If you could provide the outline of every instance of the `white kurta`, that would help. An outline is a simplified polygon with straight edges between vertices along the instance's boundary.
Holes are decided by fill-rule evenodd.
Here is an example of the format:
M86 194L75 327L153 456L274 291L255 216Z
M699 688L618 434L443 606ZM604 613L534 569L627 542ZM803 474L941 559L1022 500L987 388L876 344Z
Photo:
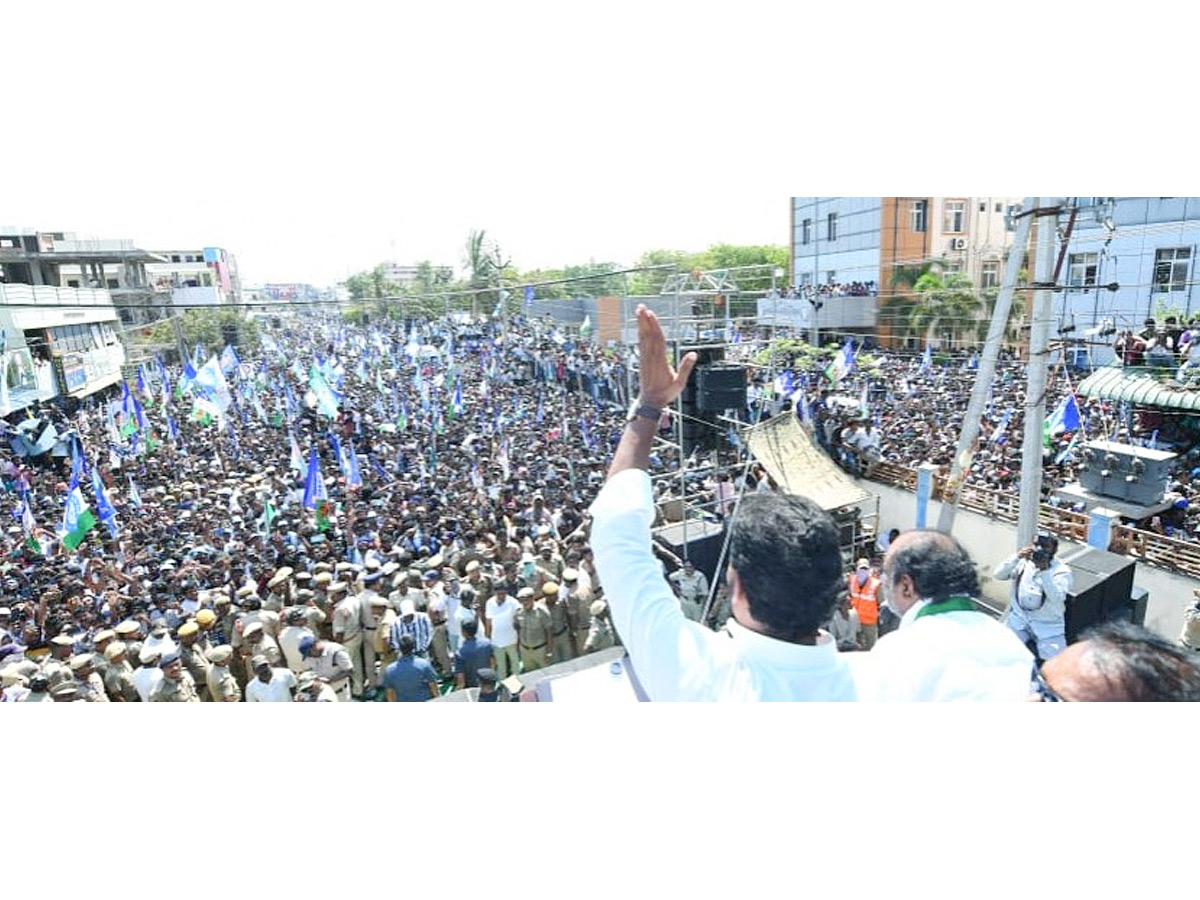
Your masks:
M836 701L856 699L855 688L845 655L838 655L833 639L823 632L817 645L803 645L782 641L748 630L731 619L723 632L714 632L686 619L650 548L650 527L654 513L649 475L640 469L629 469L612 476L590 508L593 518L591 542L614 624L630 656L639 680L652 700L712 701L803 700Z

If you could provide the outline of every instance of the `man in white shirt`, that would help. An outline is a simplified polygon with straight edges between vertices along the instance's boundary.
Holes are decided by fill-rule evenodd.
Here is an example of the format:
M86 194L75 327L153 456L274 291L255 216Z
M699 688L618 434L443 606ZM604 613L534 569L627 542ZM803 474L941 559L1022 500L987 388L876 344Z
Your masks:
M293 702L293 692L297 685L297 676L289 668L273 668L266 656L255 656L252 662L256 677L247 683L245 693L245 702Z
M138 693L141 702L149 702L150 695L163 677L159 662L162 654L158 649L143 647L140 653L139 658L141 665L131 676L134 686Z
M497 581L496 592L488 598L484 610L484 624L487 631L487 640L492 642L492 647L496 655L496 671L502 681L517 672L517 631L515 623L517 611L522 607L509 596L509 589L503 581Z
M899 628L879 639L870 653L850 654L860 699L885 701L1026 700L1030 694L1034 670L1034 658L1010 630L977 607L974 599L979 593L978 575L971 559L954 538L932 529L904 532L891 543L882 565L881 590L884 598L901 616Z
M487 637L493 646L497 673L501 681L518 671L517 632L514 623L519 604L508 595L507 586L502 582L496 582L494 595L487 600L485 608L485 622Z
M591 542L616 630L627 649L640 682L652 700L853 700L856 696L852 675L831 636L819 629L833 609L842 578L837 530L831 518L807 499L772 491L745 497L731 526L729 581L732 615L723 632L713 632L684 616L650 548L650 527L655 513L647 468L661 410L676 399L696 363L696 353L686 354L677 373L667 361L665 338L656 316L642 305L638 308L641 389L611 465L607 483L592 506L593 524Z

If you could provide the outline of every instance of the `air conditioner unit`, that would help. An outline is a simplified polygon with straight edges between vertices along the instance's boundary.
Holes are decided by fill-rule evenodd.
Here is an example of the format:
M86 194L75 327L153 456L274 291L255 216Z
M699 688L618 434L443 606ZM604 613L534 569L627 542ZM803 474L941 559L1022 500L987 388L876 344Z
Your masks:
M951 250L960 251L966 249L966 245L967 243L965 238L952 238L950 243L951 245Z

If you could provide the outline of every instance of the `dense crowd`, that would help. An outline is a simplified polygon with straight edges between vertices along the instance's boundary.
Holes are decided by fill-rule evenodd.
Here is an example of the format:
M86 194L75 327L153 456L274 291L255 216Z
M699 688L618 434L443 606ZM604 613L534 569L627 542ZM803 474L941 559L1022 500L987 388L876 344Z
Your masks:
M765 374L751 390L751 415L762 405L764 416L790 409L808 420L819 443L848 470L867 475L873 464L882 460L911 468L929 462L948 473L979 367L976 351L943 352L937 355L872 349L861 354L871 361L856 366L833 386L823 370L784 367L782 383L767 384ZM1171 509L1138 524L1144 528L1185 540L1200 540L1200 421L1195 417L1075 395L1081 423L1078 429L1055 431L1044 438L1042 495L1047 504L1082 509L1082 505L1058 496L1057 490L1079 479L1077 470L1087 441L1102 439L1177 452L1165 500ZM979 441L963 483L1014 494L1019 492L1024 422L1025 363L1011 354L1003 354L998 363L981 422ZM1057 364L1051 371L1046 398L1047 418L1073 393L1081 374Z
M550 322L518 318L509 323L440 322L360 327L311 319L266 332L258 352L196 353L186 366L145 365L118 396L96 397L70 412L47 404L9 428L12 448L0 452L5 504L14 513L3 539L0 663L6 700L270 700L424 699L453 689L481 687L480 699L496 697L508 676L610 646L615 640L587 541L585 514L625 420L630 360L626 351L566 336ZM53 448L33 453L48 424L57 435ZM86 515L69 521L72 497L83 497ZM668 449L655 460L663 468L676 462Z

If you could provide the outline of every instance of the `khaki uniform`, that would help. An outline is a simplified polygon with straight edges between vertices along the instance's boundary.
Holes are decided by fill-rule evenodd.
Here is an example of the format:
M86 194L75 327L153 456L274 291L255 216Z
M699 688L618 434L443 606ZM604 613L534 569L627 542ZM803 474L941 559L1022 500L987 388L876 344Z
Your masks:
M191 675L201 701L207 701L211 699L207 684L207 674L211 664L199 650L199 640L190 644L180 643L180 657L186 671Z
M94 671L86 678L86 683L92 694L91 700L94 702L110 702L102 678L99 673Z
M574 648L576 655L582 655L589 631L591 619L590 610L591 599L586 599L576 590L572 590L565 599L560 599L558 604L566 607L573 632L574 640Z
M550 612L542 604L535 603L530 609L520 608L515 615L515 623L518 630L518 649L523 672L531 672L546 665L552 628Z
M149 702L199 702L199 697L195 685L190 674L185 670L180 672L180 677L178 681L165 677L156 685L149 697Z
M337 695L340 701L347 701L351 699L350 690L353 668L353 664L344 647L334 641L325 641L321 656L309 656L311 669L317 676L326 680Z
M112 700L120 699L124 702L140 702L140 698L132 680L133 668L127 660L123 660L119 663L109 663L104 681L105 689Z
M559 663L572 659L575 655L572 645L570 623L568 617L568 611L564 602L559 600L552 604L547 606L551 617L550 655L552 663Z
M352 666L352 692L354 696L361 696L363 692L364 674L363 656L364 634L360 597L356 595L347 595L334 607L332 630L335 641L341 645L349 656Z
M212 664L208 670L206 677L206 683L210 697L213 702L240 702L242 698L241 689L228 667Z
M593 618L590 627L584 650L589 653L613 647L615 641L612 628L607 621L601 618Z
M380 675L376 668L377 654L376 650L379 624L379 613L383 612L382 608L377 611L371 604L371 600L380 596L372 589L365 589L358 595L360 618L362 629L362 649L364 680L367 687L378 688Z
M50 692L58 685L74 680L74 677L68 664L60 660L56 660L51 656L47 656L41 665L41 671L47 678Z
M388 637L397 618L397 611L390 607L382 609L382 614L376 616L377 624L371 638L376 657L379 662L377 678L377 684L387 666L394 662L397 657L396 651L391 648Z
M430 661L435 667L443 678L449 677L452 672L452 661L449 646L449 637L447 624L443 622L433 627L429 652Z
M250 662L253 656L261 654L265 656L273 667L287 667L282 652L274 638L264 634L258 642L250 642L244 643L236 655L240 655L243 669L246 674L246 682L253 679L254 675Z

